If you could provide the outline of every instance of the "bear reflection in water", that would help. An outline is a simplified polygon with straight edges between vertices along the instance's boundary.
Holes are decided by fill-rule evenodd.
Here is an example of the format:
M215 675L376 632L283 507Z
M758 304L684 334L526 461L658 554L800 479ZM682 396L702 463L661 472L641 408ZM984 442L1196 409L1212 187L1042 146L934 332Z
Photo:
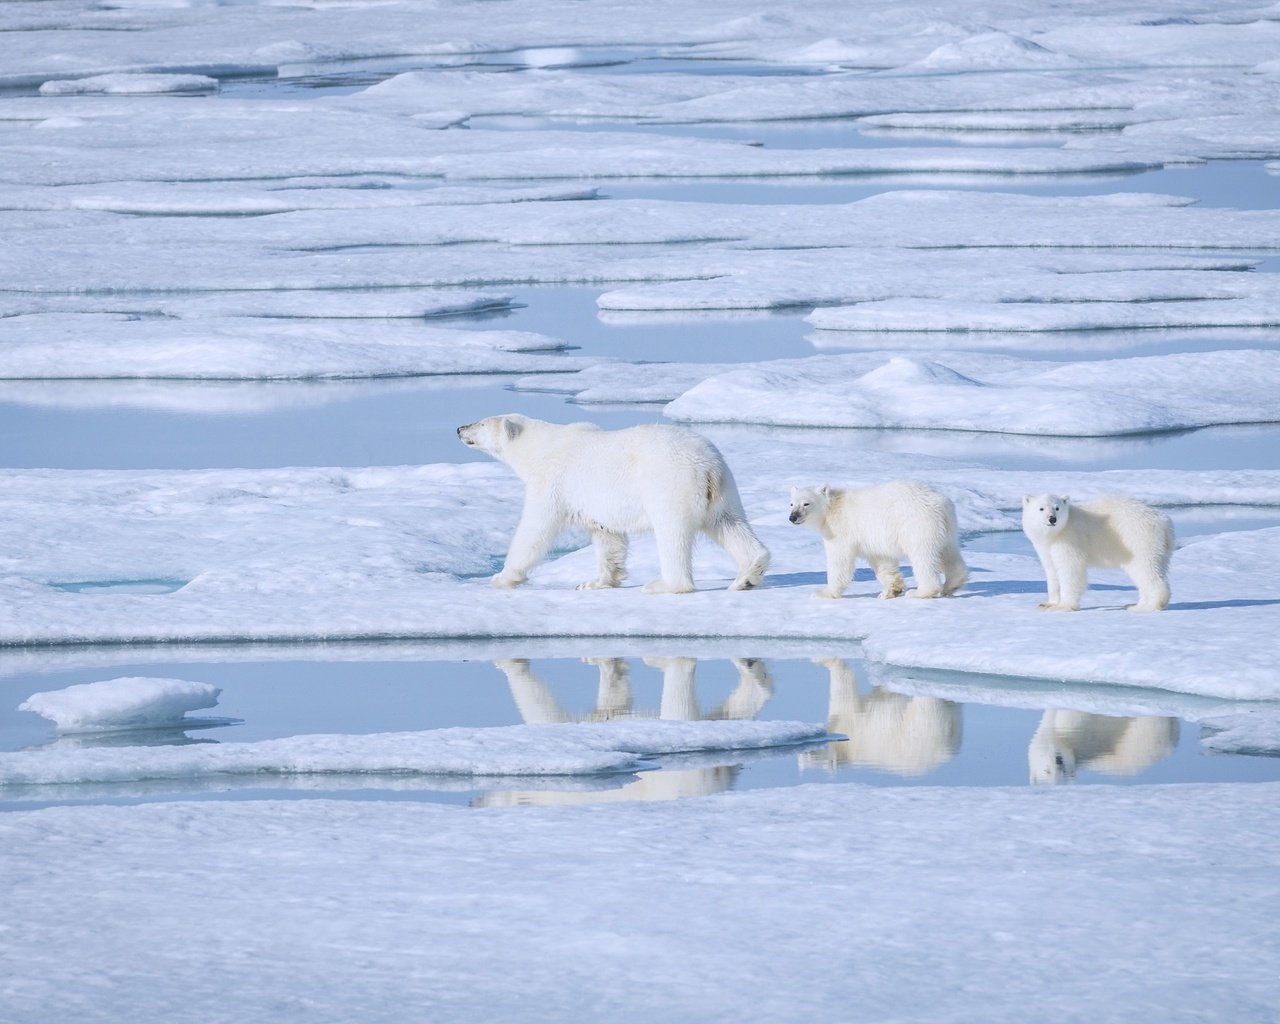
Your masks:
M506 677L516 705L525 724L540 724L607 720L620 717L655 718L672 721L753 719L773 695L773 683L763 662L756 659L730 659L738 674L738 685L719 706L703 712L696 694L696 659L688 657L645 657L644 664L663 673L660 705L656 711L634 708L629 665L623 658L587 658L582 660L599 668L599 679L594 709L581 716L567 711L557 700L548 684L533 673L528 659L505 659L494 662ZM731 788L742 766L735 764L643 772L636 780L616 790L581 792L549 791L499 791L482 794L474 802L475 806L549 805L635 800L657 801L715 794Z
M1078 770L1083 769L1114 775L1136 775L1171 754L1178 743L1179 720L1168 717L1115 717L1068 710L1050 710L1045 712L1029 746L1028 757L1031 784L1051 784L1074 781Z
M960 747L962 732L961 704L929 696L907 696L876 686L861 694L854 669L842 659L813 659L829 671L828 731L845 735L849 738L800 753L801 767L834 770L846 766L873 767L904 776L921 776L954 758Z

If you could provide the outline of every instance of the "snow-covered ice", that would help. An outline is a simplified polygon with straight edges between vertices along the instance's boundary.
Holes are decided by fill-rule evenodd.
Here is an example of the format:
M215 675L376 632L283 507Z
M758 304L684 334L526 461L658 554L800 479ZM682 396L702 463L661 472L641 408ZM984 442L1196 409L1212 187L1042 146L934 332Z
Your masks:
M633 772L645 768L643 759L664 754L732 750L791 745L820 740L826 735L824 727L791 722L724 721L720 722L650 721L636 719L599 724L581 723L536 724L484 729L457 728L367 735L305 735L272 740L193 745L34 750L0 753L0 791L35 786L146 782L161 779L196 780L220 776L252 776L262 785L274 784L276 776L331 774L407 774L449 776L562 776Z
M494 591L486 580L499 566L519 512L520 484L506 468L485 463L395 469L152 472L12 471L0 508L4 600L12 611L0 628L0 642L15 643L290 639L620 636L802 639L861 638L870 658L892 664L1075 681L1100 681L1235 698L1277 698L1272 623L1280 594L1276 528L1204 535L1186 539L1172 562L1173 608L1145 617L1119 611L1131 593L1123 573L1096 573L1082 613L1050 616L1035 607L1045 582L1032 555L973 554L974 577L961 599L933 602L865 600L875 588L858 582L845 602L812 602L824 565L818 539L786 523L787 485L822 481L854 483L910 474L925 479L955 498L964 531L1016 531L1022 494L1053 490L1080 497L1120 491L1167 507L1280 506L1280 471L1023 472L949 468L938 460L866 453L855 464L840 446L739 439L722 442L756 528L775 556L764 590L723 593L734 572L725 554L710 545L699 549L694 570L702 591L679 599L643 595L633 583L611 592L581 593L573 585L594 575L592 552L579 547L547 563L517 592ZM629 579L644 581L657 573L651 537L634 545ZM168 593L130 593L129 580L174 580ZM1205 638L1194 646L1182 643L1190 614ZM99 587L67 588L70 582L100 581ZM993 621L1002 623L998 644L989 633Z
M68 733L167 728L189 721L186 717L187 712L216 706L221 690L214 685L186 680L149 677L122 677L98 682L77 684L59 690L36 693L21 704L19 709L33 712L53 721L60 732Z
M1131 434L1206 426L1217 423L1273 422L1280 414L1280 352L1243 350L1230 352L1192 353L1060 364L990 355L959 354L934 360L873 354L819 357L730 369L696 384L665 407L664 414L679 421L750 422L783 426L896 427L1078 436Z
M7 963L6 1002L11 1019L164 1020L198 1005L205 1020L396 1020L422 1015L443 1023L485 1017L557 1022L591 1013L630 1023L670 1015L686 1020L773 1020L837 1012L842 1020L1024 1020L1029 1012L1130 1022L1208 1018L1265 1019L1274 1005L1278 860L1273 811L1280 785L914 791L821 786L667 803L486 811L397 802L290 801L62 807L0 816L0 879L8 895L1 943Z

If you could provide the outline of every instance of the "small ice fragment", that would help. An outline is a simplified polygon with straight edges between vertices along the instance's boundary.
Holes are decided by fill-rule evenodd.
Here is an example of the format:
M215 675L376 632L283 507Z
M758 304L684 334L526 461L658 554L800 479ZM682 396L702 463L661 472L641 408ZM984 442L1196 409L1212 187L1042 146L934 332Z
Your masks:
M186 712L216 706L221 690L213 685L176 679L143 677L124 677L110 680L73 685L60 690L35 693L19 706L19 710L31 711L53 721L60 732L88 732L167 727L183 721Z

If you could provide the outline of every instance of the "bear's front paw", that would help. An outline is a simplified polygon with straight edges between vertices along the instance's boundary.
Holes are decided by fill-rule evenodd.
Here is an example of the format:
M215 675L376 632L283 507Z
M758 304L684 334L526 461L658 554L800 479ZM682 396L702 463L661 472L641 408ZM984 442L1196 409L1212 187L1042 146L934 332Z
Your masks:
M504 589L512 589L520 585L525 581L525 577L511 576L504 574L500 574L493 577L490 581L490 585L495 588Z
M576 590L595 590L616 588L618 585L615 581L595 579L583 582L576 586Z
M842 597L842 593L824 589L813 592L811 596L815 599L838 599Z

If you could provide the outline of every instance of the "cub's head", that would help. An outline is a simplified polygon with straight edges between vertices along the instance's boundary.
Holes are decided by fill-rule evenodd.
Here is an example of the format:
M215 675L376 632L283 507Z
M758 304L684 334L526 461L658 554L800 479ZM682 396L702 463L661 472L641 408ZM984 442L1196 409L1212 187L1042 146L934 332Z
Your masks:
M500 460L504 460L512 444L518 441L530 422L528 418L519 414L507 414L488 417L479 421L457 428L458 438L467 446L484 452Z
M825 518L830 496L830 485L824 484L816 488L792 488L789 521L797 525L809 525L819 529Z
M1041 534L1053 532L1062 528L1068 520L1070 501L1069 497L1050 494L1026 495L1023 499L1023 526L1026 531Z

